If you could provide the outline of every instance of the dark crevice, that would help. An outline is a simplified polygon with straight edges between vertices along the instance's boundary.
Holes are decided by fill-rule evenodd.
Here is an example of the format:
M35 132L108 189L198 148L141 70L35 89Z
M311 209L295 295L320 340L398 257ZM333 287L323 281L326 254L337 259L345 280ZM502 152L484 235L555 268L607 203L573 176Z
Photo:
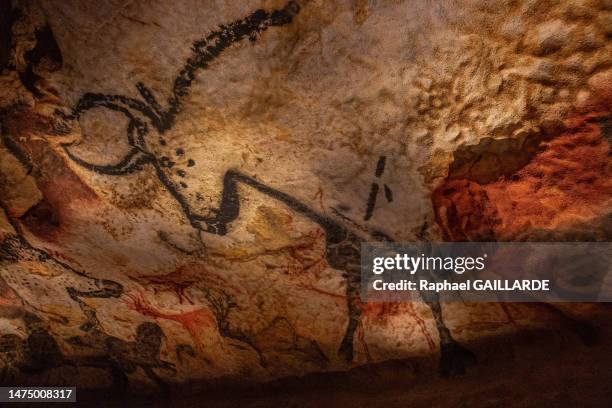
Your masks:
M42 97L42 93L36 88L36 83L40 77L33 72L32 64L28 64L28 65L25 71L19 73L20 80L24 87L30 91L34 96L38 98Z
M11 0L0 0L0 71L2 71L8 64L10 58L11 48L11 28L13 20Z
M566 129L561 122L552 122L542 125L542 130L538 133L527 136L521 139L508 138L504 139L484 138L476 145L462 145L454 152L453 161L450 165L448 179L467 179L481 184L485 184L497 181L501 177L508 177L528 164L535 155L541 152L541 143L552 139L561 134Z
M40 63L44 58L58 68L62 66L63 60L60 49L56 41L50 26L46 25L45 27L39 29L35 31L36 44L34 48L25 53L25 58L28 63L26 70L20 73L20 79L23 85L36 97L42 97L41 91L37 88L36 84L41 77L34 72L34 67Z
M612 147L612 119L612 115L609 115L599 119L598 121L601 127L602 135L607 141L610 146ZM610 154L612 154L612 148L610 149Z
M47 235L52 233L60 227L60 220L56 210L47 200L43 199L28 210L24 215L20 217L21 220L28 229L34 232L38 235Z
M38 64L43 58L47 58L51 61L61 67L63 60L60 49L56 41L53 32L48 24L44 28L38 29L35 33L36 40L37 42L35 47L26 53L26 59L33 64Z

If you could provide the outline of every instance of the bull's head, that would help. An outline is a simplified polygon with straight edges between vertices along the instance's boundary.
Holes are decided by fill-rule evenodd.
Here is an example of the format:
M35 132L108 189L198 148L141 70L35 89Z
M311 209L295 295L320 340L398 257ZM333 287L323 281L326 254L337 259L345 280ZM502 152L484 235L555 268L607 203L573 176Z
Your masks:
M96 163L86 160L73 151L73 143L62 145L67 155L77 164L91 171L102 174L115 175L122 175L141 170L144 163L155 163L155 157L147 147L146 138L149 132L149 125L146 120L152 113L144 103L138 100L117 95L85 94L68 118L74 120L81 120L88 113L97 108L107 109L125 117L128 126L116 135L111 135L113 143L118 143L117 147L122 151L123 155L108 163ZM126 148L120 149L120 144L124 144Z
M81 150L81 155L77 151L82 148L69 143L62 146L69 158L79 165L93 172L110 175L123 175L139 171L146 165L152 165L155 169L156 175L181 206L193 226L213 233L224 234L226 230L225 224L237 215L235 188L231 180L224 183L224 191L221 198L221 209L226 208L225 213L211 208L206 209L206 213L195 211L193 206L182 192L186 186L182 181L175 181L167 174L173 163L168 157L160 154L157 142L163 147L166 143L162 134L171 129L182 106L182 99L188 94L197 70L205 69L226 49L245 38L255 41L258 35L269 27L287 25L299 11L299 5L291 0L284 8L268 12L264 10L257 10L247 17L222 26L201 40L194 42L192 49L192 56L188 59L176 78L164 110L150 91L141 83L136 84L142 99L136 99L123 96L92 93L85 94L77 104L67 119L82 121L89 113L99 109L105 109L122 116L121 123L125 123L125 128L117 128L117 123L108 124L116 127L116 133L107 143L113 143L112 152L121 151L121 155L107 158L105 163L93 160L91 152ZM186 166L194 165L191 160ZM83 155L90 156L87 160Z
M205 212L195 207L186 190L187 185L176 174L184 174L166 152L169 148L163 134L172 127L167 112L162 112L151 105L152 95L141 83L138 87L146 102L118 95L86 94L78 103L70 116L65 118L80 122L83 136L83 141L66 143L61 145L67 156L76 164L88 170L99 174L115 176L127 175L141 170L150 165L158 179L177 201L193 227L216 234L226 234L226 222L219 221L218 210L209 207ZM92 124L92 118L103 120L104 133L96 132L97 125ZM187 166L194 162L190 159Z

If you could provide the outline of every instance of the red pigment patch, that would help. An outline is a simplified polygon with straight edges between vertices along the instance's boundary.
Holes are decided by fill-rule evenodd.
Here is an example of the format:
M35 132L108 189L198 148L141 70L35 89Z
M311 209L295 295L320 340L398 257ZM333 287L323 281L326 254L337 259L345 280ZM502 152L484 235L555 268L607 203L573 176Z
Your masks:
M556 138L541 144L541 150L527 165L510 176L488 184L481 184L465 179L458 180L448 179L433 192L432 199L437 221L448 241L480 240L505 240L532 229L553 229L560 225L591 219L610 212L609 202L612 198L612 167L610 163L610 146L602 136L602 129L596 120L598 115L592 114L566 120L569 129Z
M435 350L435 343L426 326L424 319L419 316L414 310L412 303L402 302L375 302L363 303L358 298L354 300L362 310L362 317L360 321L359 330L363 331L363 321L367 321L370 324L385 325L390 317L404 313L408 314L415 320L426 340L431 351ZM312 291L320 295L331 297L335 299L345 301L347 295L327 291L317 288L310 284L300 284L299 286L305 290ZM363 333L359 332L360 340L363 344L364 350L368 350L363 337Z
M138 293L131 293L126 295L129 300L125 301L130 309L134 310L143 315L157 319L171 320L178 323L188 332L195 343L199 344L198 336L203 328L216 327L216 321L212 312L205 308L201 308L186 312L174 313L169 313L163 312L156 308L148 302L142 294Z
M152 286L155 292L162 291L170 291L176 294L180 304L183 304L183 300L193 305L193 301L186 295L185 291L196 282L195 277L190 277L190 273L185 273L186 266L181 266L171 273L159 276L141 277L137 280L144 282L149 286Z
M238 293L242 292L237 287L229 283L225 279L206 269L203 265L196 263L188 263L177 267L174 271L164 275L148 276L140 276L134 279L148 287L152 287L155 293L162 292L171 292L176 294L180 304L184 303L193 304L193 302L186 293L187 289L197 282L204 282L209 286L221 287L232 290Z
M427 329L424 319L418 315L414 309L412 302L370 302L368 303L363 303L363 308L362 317L365 322L381 325L387 324L389 318L401 314L407 314L414 319L427 342L430 351L434 351L436 348L435 343L431 335Z
M290 275L308 275L319 276L321 272L327 268L325 234L322 229L318 228L313 231L309 232L305 238L305 242L288 248L292 260L287 268Z
M346 298L345 294L336 293L327 291L316 287L310 283L299 283L298 286L306 290L314 292L320 295L325 296L331 297L337 299L341 299L343 302Z
M0 278L0 308L5 307L23 307L23 302L19 296L13 290L4 280Z
M27 216L22 220L25 226L34 234L48 241L58 240L62 227L68 223L71 218L69 214L72 207L79 206L91 207L95 204L98 198L94 191L75 174L64 160L45 139L53 134L53 127L50 119L29 110L21 110L6 118L3 124L12 143L12 148L18 150L15 154L28 158L34 168L31 174L35 177L37 185L44 197L43 201L29 211Z

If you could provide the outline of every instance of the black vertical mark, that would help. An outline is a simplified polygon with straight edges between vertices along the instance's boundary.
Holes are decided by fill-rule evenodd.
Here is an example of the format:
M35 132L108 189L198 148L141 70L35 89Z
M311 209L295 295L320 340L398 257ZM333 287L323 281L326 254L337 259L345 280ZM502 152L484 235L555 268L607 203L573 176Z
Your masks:
M380 156L376 167L375 175L378 179L383 173L385 168L386 160L386 156Z
M372 217L376 204L378 194L380 188L377 182L372 183L372 184L366 207L366 212L364 216L364 221L368 221ZM375 178L380 178L384 172L386 163L386 156L380 156L377 162L375 173ZM386 185L384 185L385 197L390 203L393 199L391 189Z
M439 372L442 377L447 377L464 374L469 365L476 363L476 358L475 354L457 342L444 322L442 307L437 293L427 293L426 295L419 290L422 298L432 299L425 302L428 305L436 323L436 327L439 335L440 347L440 351ZM433 249L430 242L424 243L425 253L430 253L434 255L438 255ZM426 271L433 280L437 277L430 271Z
M469 350L458 343L452 336L449 329L445 324L443 320L441 305L437 295L435 301L430 301L426 302L430 309L435 320L440 339L440 353L439 372L442 377L447 377L465 374L467 366L476 363L476 356Z
M387 184L384 184L384 190L385 196L387 200L389 203L393 202L393 195L392 191L388 186Z
M379 185L376 183L372 183L371 189L368 200L367 204L366 213L364 217L364 221L367 221L372 217L376 202L379 189Z

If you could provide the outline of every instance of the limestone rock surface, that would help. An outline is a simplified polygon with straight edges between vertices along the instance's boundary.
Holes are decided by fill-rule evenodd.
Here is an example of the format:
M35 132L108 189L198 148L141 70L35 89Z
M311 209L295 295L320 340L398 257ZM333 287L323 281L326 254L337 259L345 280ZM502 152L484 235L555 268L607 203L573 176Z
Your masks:
M16 1L2 3L0 200L0 373L5 382L65 383L87 388L171 389L200 382L252 383L405 359L426 372L456 375L476 361L482 344L509 342L528 331L557 340L516 347L519 361L535 350L556 354L597 343L596 350L610 360L610 309L604 305L392 304L361 303L357 298L359 244L366 241L517 240L611 240L612 172L610 160L612 81L611 3L604 1L349 0L322 1L251 0L245 1Z

